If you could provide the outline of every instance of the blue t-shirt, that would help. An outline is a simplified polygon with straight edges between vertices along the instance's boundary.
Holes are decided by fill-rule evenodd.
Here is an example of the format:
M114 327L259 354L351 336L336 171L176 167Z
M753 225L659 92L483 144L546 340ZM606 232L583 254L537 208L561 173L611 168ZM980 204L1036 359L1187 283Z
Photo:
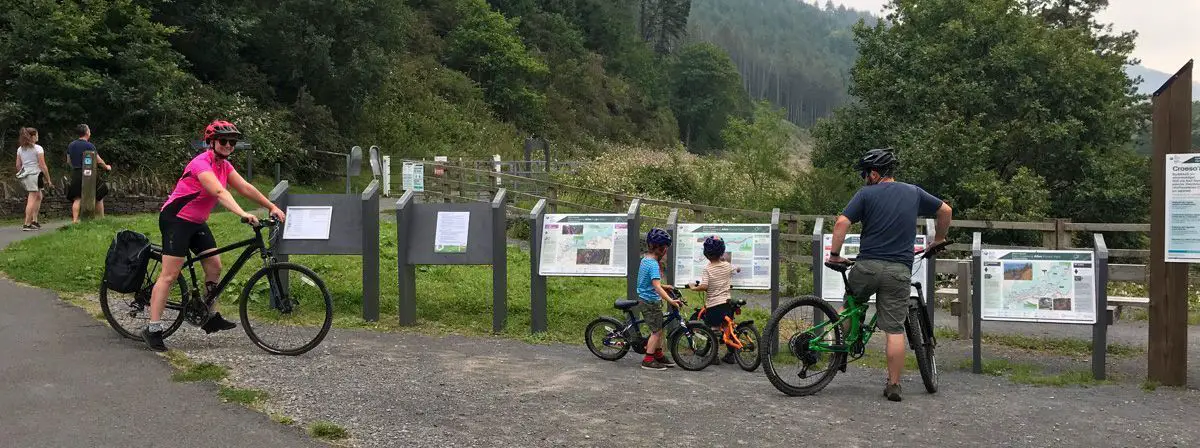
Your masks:
M929 216L935 214L944 202L917 186L900 182L882 182L877 184L863 187L852 198L842 213L853 223L863 222L858 260L870 259L899 262L911 267L914 255L914 243L918 216Z
M68 145L67 152L72 168L82 168L83 164L83 154L87 151L96 151L96 147L91 142L80 139L76 139Z
M638 274L637 291L639 298L648 302L659 302L661 299L653 285L653 280L662 278L658 261L649 257L644 257L641 261Z

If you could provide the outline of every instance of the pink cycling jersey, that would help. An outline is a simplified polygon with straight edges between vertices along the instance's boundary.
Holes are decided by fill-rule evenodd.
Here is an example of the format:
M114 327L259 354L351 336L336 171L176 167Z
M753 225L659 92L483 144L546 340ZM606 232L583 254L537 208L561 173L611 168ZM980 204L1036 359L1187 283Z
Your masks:
M205 223L211 212L218 202L218 198L208 193L203 187L198 176L205 171L212 172L223 187L227 186L229 175L235 171L233 165L227 160L218 160L212 150L208 150L194 157L186 167L182 176L162 207L162 212L176 218L196 223Z

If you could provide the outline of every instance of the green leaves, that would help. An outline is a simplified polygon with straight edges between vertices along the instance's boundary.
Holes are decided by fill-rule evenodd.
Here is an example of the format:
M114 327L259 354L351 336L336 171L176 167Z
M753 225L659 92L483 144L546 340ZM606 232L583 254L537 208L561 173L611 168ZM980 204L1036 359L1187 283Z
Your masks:
M956 1L952 0L895 0L890 3L889 23L855 27L861 55L852 71L854 93L862 102L842 110L813 130L818 142L813 163L838 170L847 167L866 149L893 145L901 159L901 180L913 182L954 203L957 215L985 218L1029 220L1048 215L1115 221L1144 219L1145 205L1127 203L1127 196L1138 190L1131 185L1136 164L1112 164L1114 160L1127 160L1126 146L1134 130L1134 101L1121 63L1129 50L1113 42L1108 53L1097 52L1097 43L1105 39L1098 28L1088 25L1095 9L1068 7L1048 16L1043 7L1053 2L1005 0ZM1063 18L1064 11L1078 17Z
M740 76L728 55L715 45L706 43L688 45L678 54L670 69L672 91L671 106L679 123L681 138L690 151L701 153L722 148L721 132L731 114L738 114L743 108L747 99L742 89Z

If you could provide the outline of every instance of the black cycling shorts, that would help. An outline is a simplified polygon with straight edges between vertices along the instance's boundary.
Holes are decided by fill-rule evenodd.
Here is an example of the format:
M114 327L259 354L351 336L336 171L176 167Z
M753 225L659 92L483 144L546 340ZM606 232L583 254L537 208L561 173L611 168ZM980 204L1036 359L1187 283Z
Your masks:
M159 226L163 236L162 251L165 255L187 258L189 249L195 255L217 247L215 239L206 223L195 223L160 213Z

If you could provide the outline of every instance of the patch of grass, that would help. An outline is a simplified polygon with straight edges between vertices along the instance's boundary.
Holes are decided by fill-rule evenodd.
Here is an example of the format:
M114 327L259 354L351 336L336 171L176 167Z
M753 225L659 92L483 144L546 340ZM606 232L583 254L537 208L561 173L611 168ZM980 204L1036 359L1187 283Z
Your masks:
M187 368L172 375L172 380L178 382L214 381L218 381L225 378L228 374L227 369L222 366L206 362L202 363L194 364Z
M311 436L316 438L328 440L339 440L348 437L348 432L340 426L334 423L327 421L316 421L309 426L308 431Z
M989 375L1007 377L1011 382L1039 386L1067 387L1072 385L1085 386L1091 386L1105 384L1111 384L1111 380L1096 380L1089 371L1075 370L1054 374L1046 374L1036 365L1011 361L1002 359L983 360L982 372ZM968 359L960 362L959 367L965 370L972 369L972 360Z
M1144 380L1141 386L1141 390L1148 392L1152 392L1156 390L1160 385L1159 381L1151 380Z
M224 379L228 374L227 369L222 366L206 362L202 363L195 363L182 352L177 350L169 350L164 355L172 366L177 370L172 376L172 380L178 382L217 381Z
M1058 355L1082 357L1092 355L1092 342L1088 340L1073 338L1034 337L1022 335L1004 334L984 334L981 340L985 343ZM1114 356L1130 356L1142 353L1144 348L1116 343L1112 343L1107 345L1107 354Z
M1149 321L1149 314L1147 309L1134 307L1126 307L1122 314L1121 319L1135 320L1140 321ZM1189 326L1200 326L1200 310L1189 310L1187 321Z
M281 414L275 413L271 413L271 419L276 422L285 425L290 426L295 424L295 420L288 416Z
M935 327L935 338L939 340L950 340L958 338L958 333L956 329L952 329L945 327Z
M264 391L253 389L246 389L228 386L222 386L219 392L219 396L226 402L234 402L253 407L268 398L268 394Z

